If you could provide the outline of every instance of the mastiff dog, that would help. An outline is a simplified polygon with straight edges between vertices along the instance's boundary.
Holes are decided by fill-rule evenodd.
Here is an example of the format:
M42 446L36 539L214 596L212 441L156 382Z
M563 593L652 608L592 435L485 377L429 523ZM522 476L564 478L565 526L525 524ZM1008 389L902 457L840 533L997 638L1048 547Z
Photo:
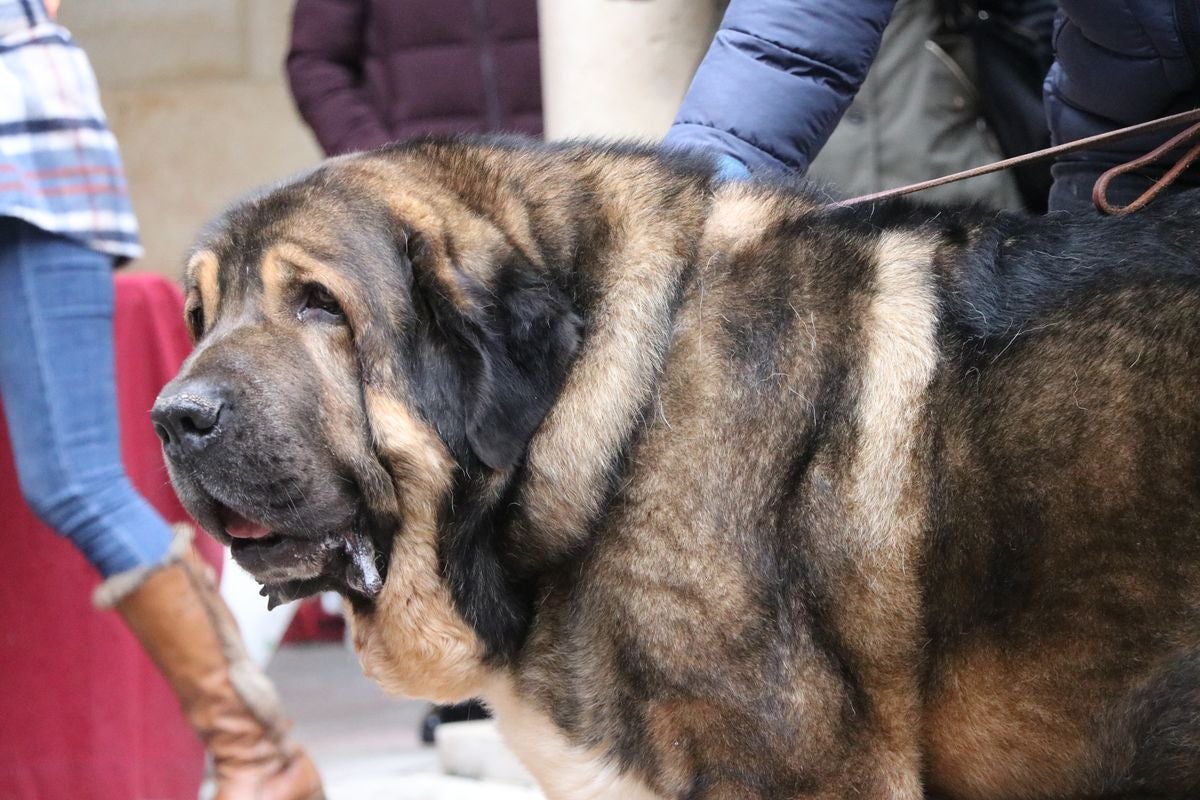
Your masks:
M354 642L366 673L390 691L445 702L479 696L494 710L502 734L552 798L1091 800L1200 797L1200 196L1182 195L1129 218L1029 218L971 208L940 209L901 202L834 208L800 185L714 182L710 164L689 156L630 147L453 138L421 141L341 158L233 205L202 233L187 264L186 319L197 346L152 411L174 483L189 512L260 580L273 603L333 588L349 599Z

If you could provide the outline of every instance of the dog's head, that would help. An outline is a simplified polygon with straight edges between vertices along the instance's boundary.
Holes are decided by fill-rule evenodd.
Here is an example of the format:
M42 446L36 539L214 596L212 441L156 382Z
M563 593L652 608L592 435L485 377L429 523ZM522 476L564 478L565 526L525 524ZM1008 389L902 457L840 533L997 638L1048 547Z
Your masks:
M581 324L567 296L538 257L479 209L478 203L440 181L447 168L399 151L336 160L289 184L235 205L203 233L187 265L186 316L196 349L155 403L153 418L177 493L197 522L232 548L235 559L256 577L275 602L333 587L359 602L369 602L382 587L392 542L408 515L443 506L457 471L483 475L513 470L556 395L579 342Z

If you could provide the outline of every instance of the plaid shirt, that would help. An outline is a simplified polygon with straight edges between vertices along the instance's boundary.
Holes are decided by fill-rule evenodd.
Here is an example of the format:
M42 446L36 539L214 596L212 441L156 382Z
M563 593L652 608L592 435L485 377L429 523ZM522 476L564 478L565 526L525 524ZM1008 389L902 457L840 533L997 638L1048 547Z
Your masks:
M93 72L84 52L75 44L67 30L50 21L40 0L0 0L0 215L20 218L42 229L76 239L94 249L123 259L141 256L136 219L130 205L116 141L106 124Z

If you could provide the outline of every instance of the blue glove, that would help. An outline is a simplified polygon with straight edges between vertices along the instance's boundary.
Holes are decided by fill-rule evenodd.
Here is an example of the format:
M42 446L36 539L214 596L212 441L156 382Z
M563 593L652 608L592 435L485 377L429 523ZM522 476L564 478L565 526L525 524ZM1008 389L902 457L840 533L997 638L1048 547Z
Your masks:
M722 181L733 181L746 180L751 178L751 174L747 167L739 160L727 154L718 154L716 161L716 177Z

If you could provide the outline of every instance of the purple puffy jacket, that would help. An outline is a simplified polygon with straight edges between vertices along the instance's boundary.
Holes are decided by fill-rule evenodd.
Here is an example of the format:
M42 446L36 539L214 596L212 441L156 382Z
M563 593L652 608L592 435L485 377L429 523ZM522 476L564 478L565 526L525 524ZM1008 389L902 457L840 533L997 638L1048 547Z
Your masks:
M539 135L542 129L536 0L298 0L294 11L291 46L286 71L297 106L327 155L376 147L396 139L425 134L503 131Z

